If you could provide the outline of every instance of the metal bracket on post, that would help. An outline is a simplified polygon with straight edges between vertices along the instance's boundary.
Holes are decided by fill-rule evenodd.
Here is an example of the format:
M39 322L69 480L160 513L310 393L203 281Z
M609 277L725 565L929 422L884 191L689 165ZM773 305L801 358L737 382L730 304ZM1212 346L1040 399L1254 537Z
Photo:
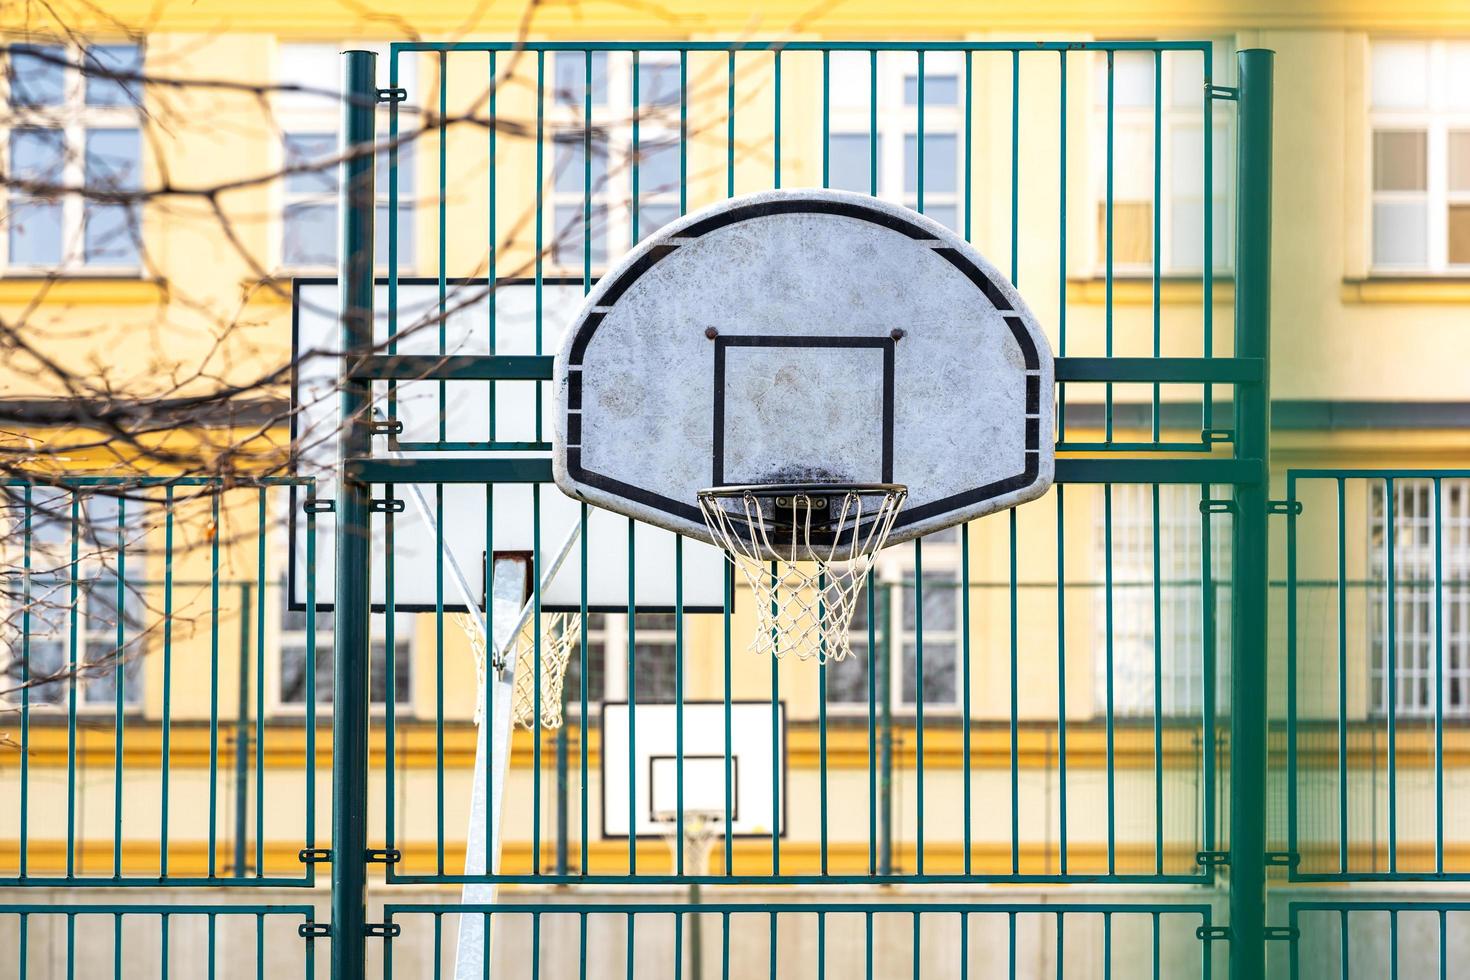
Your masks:
M298 853L299 862L305 864L330 863L332 859L332 853L330 849L324 848L302 848Z
M366 923L365 928L365 935L369 937L388 938L397 938L401 933L401 926L396 923Z
M402 434L404 430L404 423L400 418L375 416L369 423L371 432L375 435L388 435L397 436Z
M1300 932L1296 927L1288 926L1267 926L1264 931L1264 938L1269 941L1289 941L1294 942L1300 937Z
M331 924L324 922L306 922L298 925L298 935L303 939L327 938L331 937Z
M370 506L371 513L391 513L396 514L405 512L406 502L400 498L386 498L384 499L372 499Z
M402 860L401 850L395 849L369 849L366 853L366 860L370 863L380 863L388 865L396 864Z
M1235 438L1234 430L1230 428L1220 427L1203 428L1201 432L1202 441L1209 445L1228 443L1233 443Z
M407 98L406 88L398 87L396 88L389 88L377 89L376 94L376 101L380 104L395 104L405 102Z
M1239 88L1212 84L1206 84L1205 90L1208 97L1215 100L1235 101L1239 101Z
M1303 503L1299 500L1269 500L1268 505L1268 513L1276 515L1300 516L1303 512Z
M309 497L303 502L303 510L307 513L331 513L335 511L335 501L330 499L323 498Z
M1195 863L1206 868L1213 868L1229 866L1230 862L1230 855L1228 851L1210 850L1197 852L1195 856Z
M1235 501L1228 499L1217 499L1205 498L1200 501L1199 509L1202 514L1238 514L1238 509Z
M1268 851L1265 856L1267 867L1285 867L1291 869L1296 868L1300 862L1300 855L1293 851Z
M1230 927L1216 925L1206 926L1202 925L1196 928L1196 938L1202 942L1231 941L1234 937Z

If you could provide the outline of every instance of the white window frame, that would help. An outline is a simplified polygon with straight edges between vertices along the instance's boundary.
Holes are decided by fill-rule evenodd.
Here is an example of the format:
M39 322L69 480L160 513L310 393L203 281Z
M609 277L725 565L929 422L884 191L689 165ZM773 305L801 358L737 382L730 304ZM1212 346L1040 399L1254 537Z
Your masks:
M1454 108L1447 99L1450 83L1447 57L1451 47L1470 45L1468 40L1420 40L1383 38L1371 40L1367 50L1365 97L1368 118L1363 149L1367 179L1365 227L1367 236L1366 249L1371 275L1383 277L1404 276L1470 276L1470 263L1449 264L1447 207L1452 204L1470 204L1470 187L1456 192L1449 189L1449 132L1470 130L1470 101L1462 108ZM1382 45L1421 45L1425 47L1428 104L1419 108L1377 108L1373 102L1373 48ZM1426 209L1426 262L1422 264L1380 264L1374 252L1374 205L1423 199ZM1423 131L1426 135L1426 182L1424 191L1378 191L1375 186L1374 134L1379 131Z
M1203 108L1206 103L1203 90L1197 102L1181 106L1173 104L1174 75L1182 58L1200 58L1197 51L1166 51L1160 59L1158 86L1164 101L1160 117L1159 192L1155 201L1151 191L1146 199L1156 214L1159 227L1157 247L1160 276L1168 278L1200 278L1205 270L1172 264L1174 233L1171 204L1173 133L1199 129L1203 164ZM1107 157L1107 51L1093 52L1092 97L1089 118L1092 166L1087 246L1093 276L1106 275L1105 225ZM1221 198L1224 225L1223 246L1212 249L1213 275L1228 276L1233 273L1234 236L1229 233L1236 207L1233 167L1212 166L1210 199L1201 203L1211 208L1214 196ZM1155 106L1120 106L1114 98L1114 140L1115 208L1118 202L1116 174L1129 164L1120 158L1117 134L1127 129L1144 133L1151 158L1138 162L1138 168L1152 177ZM1234 111L1222 100L1211 100L1211 151L1233 161ZM1235 48L1233 38L1217 38L1213 40L1212 84L1228 86L1233 75L1231 64ZM1114 278L1152 278L1153 263L1121 263L1114 259ZM1115 52L1115 59L1127 55L1154 58L1153 51ZM1217 217L1213 230L1219 235L1222 221Z
M346 48L377 52L380 86L387 89L391 66L391 48L388 42L345 41L340 44L278 40L274 75L281 84L296 84L311 88L310 92L276 92L272 109L279 134L272 152L277 172L289 164L285 141L288 135L329 135L335 140L330 154L337 155L341 104L327 95L340 89L340 52ZM273 266L279 274L334 272L335 264L290 263L286 262L287 208L298 203L329 203L338 207L337 192L289 192L285 177L272 182L274 225L277 231L272 237ZM412 179L408 194L400 193L396 204L410 226L410 256L398 255L401 275L419 266L420 242L413 225L420 180L418 167L422 138L404 142L399 149L400 168L408 156ZM411 54L400 54L398 61L399 74L398 87L407 90L409 102L423 103L423 93L418 90L419 61ZM321 60L320 78L287 77L287 54L294 49L305 60ZM382 145L389 137L390 108L385 104L378 109L377 142ZM377 180L374 203L380 210L389 207L391 189L386 179ZM400 134L417 125L418 115L404 112L400 103ZM386 248L373 257L380 272L389 265ZM335 167L331 178L340 183ZM333 251L340 247L334 236Z
M34 47L59 49L60 55L72 63L63 69L64 94L62 104L49 106L11 106L10 74L7 57L4 71L0 71L0 103L8 108L10 123L0 140L0 164L10 173L10 134L18 129L42 129L61 130L64 142L62 171L59 185L78 188L85 186L86 138L90 130L129 130L138 133L139 154L137 163L140 187L143 179L145 148L142 132L142 116L137 106L89 106L86 101L86 74L82 69L88 48L115 45L134 46L134 41L91 38L82 46L37 42ZM138 208L138 264L87 263L85 257L85 199L81 193L67 193L57 196L62 209L61 260L58 264L11 262L8 229L0 235L0 266L8 276L27 277L60 273L70 278L139 278L142 273L145 255L142 208ZM8 211L11 200L24 196L12 191L2 203ZM146 62L146 49L139 43L138 47Z
M1435 676L1434 586L1417 590L1412 582L1434 582L1434 482L1427 479L1401 479L1394 483L1395 639L1396 718L1432 717L1435 712L1435 691L1442 700L1444 717L1470 717L1470 590L1461 585L1457 596L1448 583L1470 580L1470 479L1441 480L1441 582L1439 588L1440 607L1447 620L1442 637L1444 678L1458 680L1459 702L1453 700L1454 687ZM1367 605L1369 711L1375 718L1387 717L1387 589L1386 488L1381 480L1369 484L1367 543L1371 587ZM1409 502L1422 501L1427 511L1419 513Z
M1094 711L1101 717L1107 709L1107 642L1113 642L1113 714L1121 718L1153 718L1156 683L1165 684L1157 697L1163 718L1199 717L1204 706L1204 595L1201 578L1203 537L1198 485L1159 484L1159 527L1153 524L1153 484L1116 484L1112 486L1112 630L1109 634L1105 562L1107 557L1106 497L1099 491L1096 504L1094 598ZM1230 647L1229 591L1231 578L1230 517L1212 515L1210 573L1215 596L1216 710L1226 706L1224 668ZM1155 636L1153 549L1156 534L1159 539L1159 621L1165 637ZM1154 676L1156 642L1163 678Z
M595 276L616 262L633 247L632 226L633 95L634 62L631 52L606 51L605 99L591 101L593 148L600 142L606 154L606 181L583 191L557 190L557 143L585 141L587 94L578 103L558 98L556 64L549 65L542 102L547 122L544 155L543 243L547 264L561 275L582 275L584 265L582 253L559 255L555 246L558 237L557 208L580 208L590 202L590 230L600 232L606 244L604 260L591 259L590 272ZM649 100L656 94L640 90L637 113L639 153L646 153L649 147L670 145L678 149L680 137L680 101L654 103ZM672 205L676 213L681 199L679 186L648 188L640 173L639 202L639 241L657 230L641 218L642 207L649 204ZM640 51L638 64L680 65L677 52ZM585 85L585 51L558 51L553 59L568 59L583 68L580 77Z
M918 211L917 193L905 190L905 138L918 136L918 105L905 103L905 82L919 77L918 55L913 52L879 52L877 60L877 129L878 149L876 197ZM967 105L966 79L961 55L956 52L924 52L924 76L926 87L933 78L954 76L957 100L951 105L936 104L925 90L924 137L948 135L955 137L955 187L950 192L924 187L924 212L940 207L954 207L956 234L963 235L966 221L964 210L965 162L964 122ZM871 63L868 52L834 52L829 61L829 137L856 136L871 140ZM821 152L830 153L830 143Z

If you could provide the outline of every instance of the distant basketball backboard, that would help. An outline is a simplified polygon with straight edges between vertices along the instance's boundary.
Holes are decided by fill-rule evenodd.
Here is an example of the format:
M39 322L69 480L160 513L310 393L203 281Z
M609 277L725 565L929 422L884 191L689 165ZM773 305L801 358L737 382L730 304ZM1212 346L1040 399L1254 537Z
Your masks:
M637 704L630 765L630 711L627 702L605 702L601 709L602 738L601 745L602 828L604 838L627 838L630 826L630 792L634 833L641 837L667 836L680 811L722 821L728 812L732 833L737 836L765 836L785 834L787 810L785 704L769 702L740 701L729 704L730 739L728 744L729 796L726 800L726 706L724 701L687 701L683 703L683 754L678 753L678 705L667 703Z
M556 356L555 473L559 487L579 499L708 541L713 539L697 504L699 490L736 485L903 485L908 493L887 541L897 543L1040 496L1053 477L1053 358L1041 328L1015 288L969 244L935 221L881 200L837 191L788 189L732 199L671 223L641 243L591 290Z
M478 595L482 592L486 553L528 553L537 547L548 564L581 521L581 506L548 484L496 486L450 485L422 488L434 519L431 524L412 504L394 515L394 605L400 612L431 611L437 607L441 542L432 525L442 528L443 542ZM529 381L494 382L476 381L398 383L391 405L387 382L375 383L373 402L403 426L397 436L375 435L375 454L431 455L452 451L457 458L548 456L554 407L550 383ZM394 295L399 354L489 354L494 309L494 354L521 355L554 351L583 297L582 280L544 279L538 324L536 288L533 280L500 280L492 292L485 280L449 281L445 288L442 347L437 279L399 279ZM293 290L293 432L297 471L318 477L318 497L332 498L338 422L339 296L334 278L296 279ZM587 528L589 610L620 611L628 609L629 522L616 514L591 508ZM644 611L671 610L676 602L674 534L640 522L633 528L634 603ZM719 551L697 540L683 545L683 601L688 612L721 609L725 572ZM580 541L541 597L544 610L571 611L581 608ZM301 496L295 496L290 515L289 583L293 607L305 604L305 525ZM331 556L334 514L318 513L316 594L319 609L331 608L335 566ZM387 596L385 518L375 514L372 576L373 606L383 608ZM375 340L389 337L389 285L380 279L375 296ZM463 603L445 575L442 596L445 610L463 610ZM533 535L533 518L539 507L541 533Z

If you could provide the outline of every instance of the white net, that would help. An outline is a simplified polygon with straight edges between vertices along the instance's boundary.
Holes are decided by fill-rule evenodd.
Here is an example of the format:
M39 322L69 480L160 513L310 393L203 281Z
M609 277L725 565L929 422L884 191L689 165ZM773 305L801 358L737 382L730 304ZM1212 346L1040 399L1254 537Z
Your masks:
M577 613L556 613L543 617L540 647L540 727L554 730L563 724L563 690L566 670L573 652L577 647L581 632L581 619ZM513 720L516 725L527 730L535 728L537 707L536 644L535 623L528 621L514 638L516 672L513 691ZM483 692L487 659L484 636L478 624L468 616L460 615L457 621L469 638L476 659L478 691ZM483 704L479 704L474 721L478 724L483 716Z
M839 662L851 653L848 631L864 584L906 498L906 488L894 484L850 487L766 487L720 488L699 493L702 514L716 540L743 575L755 597L757 625L750 647L755 653Z

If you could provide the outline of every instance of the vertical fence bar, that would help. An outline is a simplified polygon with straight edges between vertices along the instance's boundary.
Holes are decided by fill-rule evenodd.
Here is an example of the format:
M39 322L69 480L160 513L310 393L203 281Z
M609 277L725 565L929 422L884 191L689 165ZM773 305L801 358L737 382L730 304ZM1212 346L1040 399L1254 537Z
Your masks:
M368 721L370 581L370 487L346 478L345 459L370 453L371 383L351 377L352 360L372 347L375 172L372 148L375 136L376 54L368 51L347 51L343 57L342 200L338 270L342 309L339 460L335 539L332 872L331 962L333 978L363 977L365 965Z
M1270 285L1272 108L1273 52L1259 48L1240 52L1238 180L1236 355L1261 358L1266 368L1259 381L1238 386L1235 402L1236 455L1262 464L1257 481L1236 485L1233 552L1230 807L1230 923L1232 932L1230 966L1231 980L1244 980L1265 976L1265 849L1267 741L1266 734L1268 566Z

